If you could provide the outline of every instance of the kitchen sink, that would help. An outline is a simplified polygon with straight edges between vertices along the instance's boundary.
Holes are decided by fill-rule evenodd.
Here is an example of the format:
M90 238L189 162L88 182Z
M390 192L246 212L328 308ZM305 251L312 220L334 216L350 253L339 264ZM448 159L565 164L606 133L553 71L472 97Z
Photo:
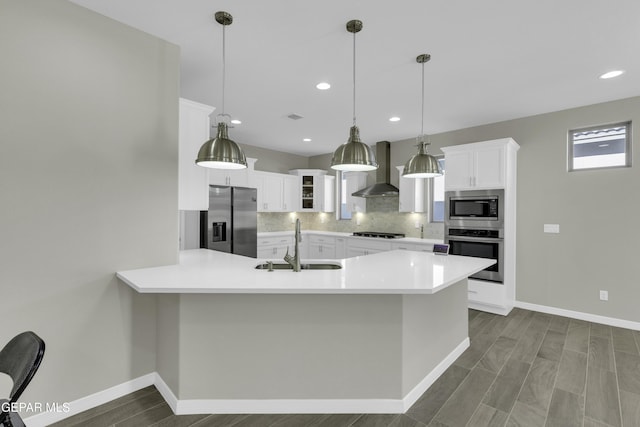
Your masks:
M301 270L331 270L340 269L343 267L339 264L331 263L300 263ZM287 263L261 263L254 268L262 270L267 270L267 272L270 268L273 270L291 270L293 269L291 265Z

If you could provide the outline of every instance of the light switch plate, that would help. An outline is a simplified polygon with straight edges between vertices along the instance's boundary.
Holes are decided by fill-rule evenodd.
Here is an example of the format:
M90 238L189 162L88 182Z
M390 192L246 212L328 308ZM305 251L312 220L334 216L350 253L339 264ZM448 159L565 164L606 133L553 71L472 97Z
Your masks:
M560 232L559 225L560 224L544 224L544 232L547 233L558 233Z

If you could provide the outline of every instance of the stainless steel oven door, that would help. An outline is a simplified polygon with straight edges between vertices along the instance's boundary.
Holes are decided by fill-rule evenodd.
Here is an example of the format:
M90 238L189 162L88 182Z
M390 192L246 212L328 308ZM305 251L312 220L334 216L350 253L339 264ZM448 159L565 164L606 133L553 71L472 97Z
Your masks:
M504 265L504 239L488 238L463 237L457 236L446 236L445 243L449 244L449 253L453 255L458 255L494 259L498 262L497 263L471 276L471 278L503 283Z

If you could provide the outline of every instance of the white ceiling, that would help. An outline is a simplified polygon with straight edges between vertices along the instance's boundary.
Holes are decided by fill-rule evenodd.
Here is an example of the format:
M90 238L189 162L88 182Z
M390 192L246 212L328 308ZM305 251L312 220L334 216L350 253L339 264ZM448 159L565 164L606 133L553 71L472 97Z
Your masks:
M430 53L433 59L425 65L425 133L431 134L611 100L640 95L640 0L596 1L572 0L397 0L393 2L365 0L331 0L313 1L273 0L71 0L80 5L171 42L181 47L181 97L221 108L222 28L212 17L219 9L233 14L234 23L226 29L226 112L243 121L228 132L236 142L308 156L329 153L346 141L352 121L352 89L353 34L346 32L345 23L354 18L363 21L363 30L357 34L357 121L362 139L370 145L380 140L396 141L417 136L420 132L422 67L414 60L420 53ZM601 80L597 76L616 68L627 72L617 79ZM321 80L332 84L330 91L319 91L314 87ZM286 118L291 112L305 117L296 121ZM397 123L387 121L392 116L402 117Z

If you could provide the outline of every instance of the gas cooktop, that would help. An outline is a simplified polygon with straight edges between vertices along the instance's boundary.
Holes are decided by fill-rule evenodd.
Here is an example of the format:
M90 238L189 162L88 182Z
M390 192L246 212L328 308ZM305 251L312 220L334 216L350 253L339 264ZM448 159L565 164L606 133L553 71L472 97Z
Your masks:
M388 233L380 232L365 231L361 232L353 232L353 236L365 237L382 238L388 239L403 238L405 237L405 234L399 233Z

